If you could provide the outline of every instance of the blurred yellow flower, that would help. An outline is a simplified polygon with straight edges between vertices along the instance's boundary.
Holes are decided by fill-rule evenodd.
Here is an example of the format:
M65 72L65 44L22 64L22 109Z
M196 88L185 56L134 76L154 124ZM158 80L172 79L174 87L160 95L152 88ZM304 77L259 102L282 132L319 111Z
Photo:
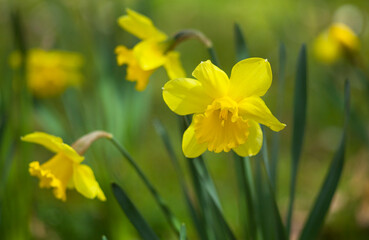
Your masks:
M331 27L320 34L317 38L314 43L314 52L318 60L328 64L334 63L342 57L348 55L355 53L359 50L360 46L360 42L358 38L354 32L346 25L342 23L334 23Z
M192 158L197 157L207 150L218 153L223 151L227 152L233 149L239 156L252 156L257 154L261 150L263 135L259 123L267 126L274 131L281 131L285 126L274 117L264 102L260 97L264 95L270 87L272 80L272 74L270 65L267 60L260 58L249 58L237 63L233 68L230 79L221 69L212 64L210 60L199 64L192 74L197 80L189 78L181 78L172 80L166 83L163 89L163 99L171 110L180 115L194 114L191 124L185 132L183 136L182 148L185 156Z
M35 132L20 138L24 141L39 144L56 153L50 160L40 165L39 161L34 161L29 164L29 171L31 175L39 178L40 180L39 186L42 188L54 188L53 191L55 197L64 201L66 201L66 188L72 189L74 188L80 193L87 198L92 199L96 197L102 201L106 201L106 198L98 183L95 178L93 171L90 167L81 163L84 159L84 157L78 154L75 149L64 143L61 138L41 132Z
M29 89L36 97L45 98L61 95L68 86L78 86L82 80L82 76L80 72L80 69L83 63L82 55L76 53L61 51L47 51L40 49L31 49L27 54L26 67L27 65L27 84ZM10 58L10 65L18 68L22 60L19 53L13 53Z
M115 48L115 52L117 56L117 62L119 66L126 64L128 65L126 79L130 81L137 81L136 90L141 91L146 88L150 75L159 67L164 66L170 79L185 77L185 73L181 63L179 53L170 49L169 49L173 43L167 36L155 27L150 19L132 10L127 9L127 15L121 16L118 20L119 25L124 29L142 40L131 49L129 49L121 45Z

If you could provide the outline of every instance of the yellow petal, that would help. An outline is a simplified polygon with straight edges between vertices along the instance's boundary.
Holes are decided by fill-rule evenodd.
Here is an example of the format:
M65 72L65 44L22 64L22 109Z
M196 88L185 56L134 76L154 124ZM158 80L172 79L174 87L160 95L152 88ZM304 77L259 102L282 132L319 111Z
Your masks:
M95 178L94 174L92 170L89 166L81 164L74 164L73 178L74 184L75 187L77 191L87 198L92 199L96 197L98 197L101 201L105 201L107 199L106 198L99 185Z
M122 45L120 45L115 48L115 53L117 56L117 62L119 66L123 65L124 64L128 64L132 62L133 61L135 61L133 51L130 49L129 49Z
M335 23L330 27L329 32L330 30L330 35L345 47L349 50L353 51L357 51L360 47L360 43L358 38L354 32L346 25L342 23Z
M279 131L283 129L286 125L281 123L277 118L275 118L265 103L261 98L256 96L246 98L240 102L238 106L239 108L239 115L243 116L246 119L251 119L268 127L274 131Z
M167 59L164 65L164 67L166 70L170 80L178 78L182 78L186 77L185 71L184 70L182 66L182 64L180 60L180 56L179 52L174 51L170 51L167 55Z
M272 75L271 68L269 63L266 59L258 58L249 58L239 62L233 67L230 79L230 85L229 94L235 101L239 101L245 98L253 95L262 96L266 93L270 86L272 81Z
M263 138L263 134L261 129L258 123L252 120L248 120L249 128L249 133L248 138L245 143L233 149L238 155L243 157L256 155L260 150L262 146Z
M141 91L145 90L147 85L149 81L149 77L151 76L154 71L155 70L150 70L146 71L141 68L138 64L132 63L133 64L129 64L127 68L127 72L126 79L129 81L135 81L137 82L135 88L137 89L135 90Z
M20 138L23 141L39 144L45 147L51 151L54 152L59 152L63 143L62 139L59 137L54 136L46 133L40 132L33 132L35 133L28 134Z
M36 132L29 134L21 138L22 141L30 142L42 145L51 151L57 153L62 153L64 154L72 160L76 162L82 162L84 159L84 157L79 155L73 148L66 144L64 144L61 138L46 133L40 132Z
M164 40L168 37L167 36L156 28L153 24L151 20L145 16L134 11L129 9L125 10L127 11L128 15L121 16L118 20L118 24L124 29L139 38L142 39L154 38L158 40Z
M318 36L314 42L313 48L315 57L320 61L327 64L331 64L337 61L342 55L342 48L337 40L334 39L331 35L326 32L323 32Z
M186 131L185 131L183 136L182 147L184 155L189 158L195 158L199 156L207 150L207 143L201 143L203 144L198 143L197 139L196 138L194 128L194 124L191 124Z
M207 95L202 83L194 79L186 78L180 78L178 79L170 80L164 85L163 90L163 98L165 102L171 110L180 115L185 115L195 113L200 113L205 111L207 107L214 100L209 96Z
M135 56L134 55L133 50L128 49L124 46L120 45L121 46L116 47L115 52L117 55L117 61L118 65L128 64L127 71L126 80L131 81L136 81L137 82L136 87L135 85L136 90L141 91L145 90L149 80L149 78L152 74L154 70L144 70L140 67L138 62Z
M154 40L144 40L146 41L142 41L135 46L133 50L136 58L140 66L143 70L152 70L164 65L167 59L165 52L167 48L168 47L166 43L162 43Z
M39 186L42 188L53 188L53 192L55 197L64 201L66 200L66 189L70 180L72 176L73 170L73 162L66 157L62 154L58 154L40 166L38 161L34 161L29 164L29 171L31 175L39 178L40 180Z
M202 62L200 63L193 72L192 75L201 82L204 88L207 91L208 95L213 97L214 98L219 98L224 96L228 93L229 85L229 79L225 72L223 71L213 64L212 64L210 60L206 60L208 61Z

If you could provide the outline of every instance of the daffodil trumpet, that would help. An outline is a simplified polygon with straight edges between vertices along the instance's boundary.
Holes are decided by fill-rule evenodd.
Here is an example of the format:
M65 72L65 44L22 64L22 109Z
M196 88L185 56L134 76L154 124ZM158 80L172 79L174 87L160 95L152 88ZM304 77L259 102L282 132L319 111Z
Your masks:
M218 153L223 151L226 152L232 150L242 157L255 155L260 151L263 140L263 135L259 123L267 126L274 131L280 131L286 126L275 118L261 98L268 90L272 81L272 74L270 64L266 59L258 58L248 58L237 63L233 68L230 78L220 69L209 61L201 62L191 74L197 79L185 78L172 79L163 86L163 97L165 102L171 110L180 115L186 115L193 114L192 122L183 135L182 148L185 156L191 158L195 158L199 156L207 150Z
M93 171L90 167L81 163L84 159L83 154L93 142L100 138L105 138L112 139L112 134L101 131L95 131L80 138L71 146L65 144L61 138L42 132L35 132L21 137L22 142L23 141L40 144L56 154L49 160L42 164L37 161L34 161L29 164L29 171L31 175L39 178L40 180L39 186L42 188L53 188L54 197L63 201L67 200L66 189L75 189L86 198L92 199L96 197L101 201L105 201L106 198L98 183L95 178Z

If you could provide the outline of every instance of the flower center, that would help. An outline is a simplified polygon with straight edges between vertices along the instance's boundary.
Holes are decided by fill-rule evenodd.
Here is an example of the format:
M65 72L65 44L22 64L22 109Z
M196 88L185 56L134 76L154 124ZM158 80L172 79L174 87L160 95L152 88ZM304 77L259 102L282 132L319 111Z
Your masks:
M194 117L194 121L195 135L199 143L207 143L209 151L219 152L223 151L227 152L236 147L246 142L249 132L249 126L247 121L238 116L238 104L233 100L228 97L222 97L224 98L215 99L211 105L210 104L204 114L196 114Z

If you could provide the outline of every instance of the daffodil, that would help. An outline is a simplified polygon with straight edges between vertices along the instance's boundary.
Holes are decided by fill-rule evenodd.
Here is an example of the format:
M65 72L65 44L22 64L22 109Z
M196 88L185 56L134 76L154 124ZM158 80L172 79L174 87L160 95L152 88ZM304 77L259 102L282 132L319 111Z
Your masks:
M42 188L53 188L54 197L63 201L66 201L66 188L72 189L74 188L80 193L87 198L92 199L96 197L102 201L106 201L106 198L98 183L95 178L93 171L90 167L81 163L85 158L75 151L75 149L64 143L61 138L41 132L35 132L20 138L24 141L39 144L45 147L56 154L48 161L40 165L39 161L34 161L29 164L29 171L32 176L38 177L40 181L39 186Z
M346 25L342 23L334 23L329 29L322 32L317 38L314 43L314 52L318 60L328 64L334 63L341 58L347 55L351 55L355 53L359 50L360 46L360 42L358 38L354 32Z
M231 149L241 156L252 156L257 154L261 150L263 135L259 123L265 125L275 131L281 131L285 126L274 117L264 102L261 98L268 90L272 81L272 74L270 65L267 60L260 58L249 58L239 62L233 67L230 78L220 69L216 66L212 64L210 60L200 63L193 72L192 75L197 79L185 78L172 79L163 86L163 99L171 110L180 115L184 115L193 114L192 122L183 135L182 148L185 156L191 158L197 157L207 150L218 153L223 151L228 153Z
M57 96L63 93L65 89L71 86L79 86L82 80L82 76L80 71L83 61L82 56L77 53L62 51L47 51L40 49L31 49L27 54L26 64L27 70L27 84L29 89L33 94L35 96L39 98L45 98ZM10 64L15 68L19 66L22 60L19 53L15 52L10 56Z
M118 20L119 25L124 29L142 40L131 49L121 45L115 48L115 52L117 56L117 62L119 66L126 64L128 65L126 79L130 81L137 82L136 87L137 90L141 91L145 89L148 83L149 78L154 71L159 67L164 66L170 79L185 77L185 73L181 64L179 56L179 53L170 49L173 43L173 39L168 38L168 36L156 28L150 19L132 10L127 9L127 15L121 16Z

